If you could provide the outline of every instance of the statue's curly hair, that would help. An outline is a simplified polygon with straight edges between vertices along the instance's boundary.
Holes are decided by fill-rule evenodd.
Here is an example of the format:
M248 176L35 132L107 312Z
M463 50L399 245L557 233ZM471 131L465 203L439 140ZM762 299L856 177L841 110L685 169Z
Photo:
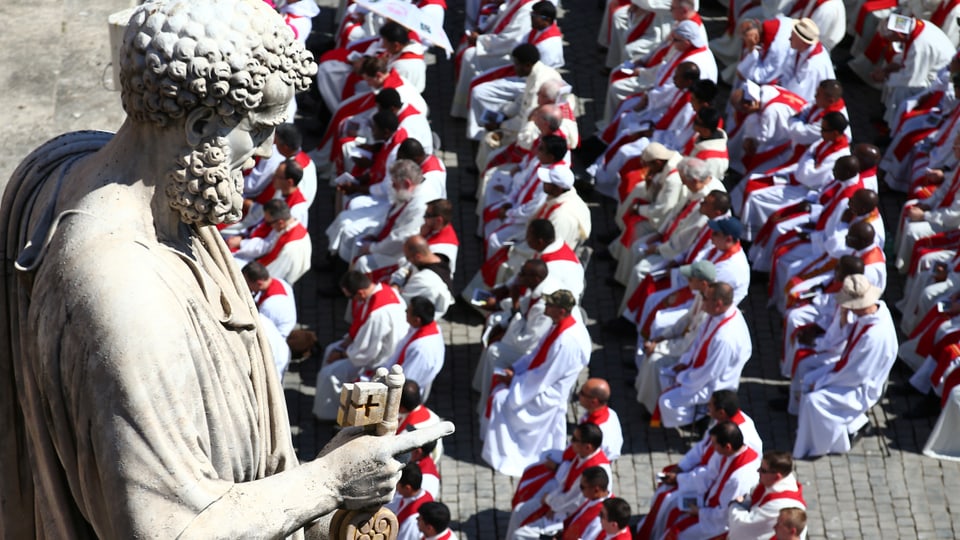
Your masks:
M267 77L275 74L298 92L307 89L316 70L312 55L300 44L280 17L261 0L176 0L168 2L150 2L143 5L134 13L125 32L120 61L123 106L128 115L135 120L165 127L200 106L213 109L229 124L234 124L262 104Z

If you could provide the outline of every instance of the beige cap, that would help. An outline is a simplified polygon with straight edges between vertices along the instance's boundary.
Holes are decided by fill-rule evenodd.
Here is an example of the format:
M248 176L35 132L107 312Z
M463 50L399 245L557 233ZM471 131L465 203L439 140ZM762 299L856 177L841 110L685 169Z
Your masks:
M795 21L793 31L804 43L813 45L819 40L820 32L819 28L813 20L809 18L802 18Z
M650 142L642 152L641 159L645 162L650 162L658 160L668 160L672 158L675 152L669 149L660 143L656 142Z
M843 286L836 298L837 304L845 308L854 310L867 308L876 303L881 298L882 290L869 282L867 278L862 274L853 274L845 278L843 282Z

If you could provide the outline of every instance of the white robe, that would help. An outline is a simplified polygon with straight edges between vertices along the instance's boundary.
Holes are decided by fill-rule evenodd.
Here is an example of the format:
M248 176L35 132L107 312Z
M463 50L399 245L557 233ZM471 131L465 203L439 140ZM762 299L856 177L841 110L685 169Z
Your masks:
M663 427L677 427L689 424L696 420L697 406L706 404L714 391L723 389L738 390L742 370L752 353L750 334L742 314L734 305L724 313L710 317L689 351L680 359L691 367L671 376L675 387L665 391L659 398L659 405ZM693 367L698 352L706 346L706 359L702 366ZM722 320L732 316L730 320L713 333ZM703 342L712 334L709 344Z
M680 532L678 540L695 540L714 537L727 531L727 510L730 502L741 496L747 496L760 479L757 470L761 462L761 456L745 444L734 456L726 457L716 453L710 458L705 474L697 476L689 485L680 485L681 493L688 490L694 491L699 495L698 500L699 511L697 523ZM738 455L745 452L749 453L754 458L731 472L724 482L724 479ZM718 494L716 506L709 506L710 500Z
M891 368L897 357L897 334L889 311L883 301L878 301L879 308L877 312L859 318L850 332L846 348L839 362L808 373L804 381L799 413L797 438L793 452L794 457L817 456L832 453L846 453L850 448L850 428L858 424L862 426L866 423L865 414L880 398Z
M573 386L580 372L588 365L592 346L589 334L582 323L577 322L557 337L548 351L546 361L533 369L527 369L537 354L533 351L513 364L515 374L508 388L500 388L492 396L491 414L486 428L482 456L496 471L512 476L520 476L525 468L538 460L543 449L564 447L566 437L566 407Z
M406 345L402 367L406 379L416 381L420 387L421 401L425 402L429 396L432 383L443 367L445 356L445 347L442 330L438 333L422 337L411 341L417 329L412 327L396 346L393 353L384 366L390 368L398 362L400 353Z
M372 369L382 366L391 356L408 329L406 318L406 307L401 298L399 303L382 306L369 314L367 319L345 351L347 358L336 360L322 366L317 375L316 392L312 413L323 421L336 419L342 384L356 381L362 369ZM326 348L324 358L343 343L341 339ZM378 292L385 285L377 284L374 293Z
M549 275L532 290L528 289L519 300L519 310L513 311L511 299L505 300L502 305L504 309L488 317L485 338L496 324L507 329L499 341L488 345L482 353L473 378L472 385L481 395L478 404L478 414L482 414L489 391L490 382L495 370L507 368L536 347L553 325L553 321L545 314L545 305L542 299L542 295L551 293L564 287L558 278Z
M748 496L744 501L743 506L735 504L729 506L728 513L729 538L735 538L739 540L767 540L771 538L770 532L777 520L781 509L788 508L799 508L805 510L806 505L794 499L785 497L768 500L754 507L750 503L757 503L761 501L753 501ZM798 491L798 483L794 475L790 473L772 485L769 489L765 490L766 494Z
M308 232L304 237L286 242L277 256L271 261L265 265L271 276L280 278L288 283L294 283L309 270L311 265L312 245ZM282 239L283 235L302 225L294 219L290 219L286 228L283 232L271 231L266 238L250 238L242 240L240 249L233 254L241 268L249 262L263 257L269 254Z
M514 508L509 521L506 537L517 540L540 540L541 534L560 533L564 519L576 510L585 499L580 488L579 478L570 476L578 473L577 469L582 463L603 454L601 448L586 457L575 456L572 460L565 460L560 462L553 478L531 497L518 503ZM525 525L521 525L532 513L539 509L544 502L554 512L552 517L541 517ZM612 471L609 463L604 463L598 466L604 469L609 479L613 479ZM570 488L566 491L563 485L570 481Z
M257 305L259 313L272 321L282 336L286 338L295 327L297 320L297 309L293 289L288 283L279 278L272 278L281 286L284 292L280 294L273 294L261 300L265 292L260 292L254 296L254 301Z
M802 52L796 51L786 59L786 65L780 85L810 102L814 100L816 91L820 83L824 80L836 79L834 69L829 50L825 47L819 47L815 43Z
M960 386L956 386L952 391L940 416L923 448L923 453L930 457L955 461L960 461L960 446L956 435L960 429Z

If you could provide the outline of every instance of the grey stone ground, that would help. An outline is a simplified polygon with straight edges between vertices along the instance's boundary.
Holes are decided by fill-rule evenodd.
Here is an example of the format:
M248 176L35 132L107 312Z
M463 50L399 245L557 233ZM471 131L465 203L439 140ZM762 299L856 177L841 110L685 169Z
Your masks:
M120 0L44 0L24 4L0 1L0 64L3 80L0 107L6 134L0 143L0 184L33 147L55 134L76 129L116 129L124 119L118 94L109 91L106 15L128 5ZM916 399L889 395L870 413L877 433L862 440L850 453L797 464L808 502L811 538L954 538L960 536L960 464L926 458L919 452L932 426L932 420L909 421L898 417L916 403ZM446 454L440 465L443 478L442 500L450 506L462 537L483 540L502 538L508 517L513 480L494 473L480 460L480 444L469 382L479 354L480 320L458 309L443 325L448 347L446 364L435 386L428 406L457 424L457 433L445 441ZM596 260L590 265L585 303L595 348L589 373L610 380L614 393L612 404L624 421L625 453L614 466L618 494L630 501L637 516L647 511L655 472L685 452L693 434L646 427L638 418L633 389L633 341L603 333L597 321L612 317L621 293L602 282L613 271L609 262ZM746 368L740 391L744 409L754 417L767 448L792 449L795 419L768 409L767 400L780 396L776 364L780 330L779 316L766 309L765 285L756 282L743 306L754 339L754 356ZM458 207L457 222L463 244L455 283L462 288L480 262L472 203L460 203L458 194L473 192L475 179L463 170L472 159L471 147L463 138L463 123L447 118L452 82L452 64L442 59L430 69L426 98L434 107L432 122L443 143L442 157L449 167L449 195ZM606 79L598 72L602 61L593 42L600 15L594 0L567 0L561 25L567 38L567 78L585 103L580 129L586 136L601 106ZM302 459L311 459L329 436L329 426L315 423L310 414L317 359L293 365L285 383L295 443ZM334 273L312 272L297 285L301 322L316 330L324 343L343 333L345 300L320 298L317 288L335 283ZM871 141L868 119L880 112L877 93L845 80L857 141ZM329 198L318 197L312 216L316 253L326 249L321 232L330 218ZM595 236L612 231L612 203L598 198L588 199L593 211ZM447 18L449 35L458 37L463 3L453 0ZM889 228L901 199L885 195L886 222ZM319 31L329 31L333 24L332 9L325 9L315 22ZM901 282L893 274L887 297L894 300L900 296ZM898 366L893 373L892 386L904 385L905 374ZM717 5L705 2L704 13L717 16L722 13ZM834 54L842 64L843 53Z

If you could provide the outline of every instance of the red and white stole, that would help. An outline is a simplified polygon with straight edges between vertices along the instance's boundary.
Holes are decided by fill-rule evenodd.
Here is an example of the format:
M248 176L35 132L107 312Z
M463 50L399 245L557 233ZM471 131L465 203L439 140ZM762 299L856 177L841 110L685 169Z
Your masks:
M839 361L834 366L832 372L840 372L847 364L851 353L859 341L873 325L868 323L861 328L859 319L854 325L850 332L850 336Z
M557 24L555 23L542 30L538 31L534 29L529 33L527 38L526 43L536 45L551 38L562 38L563 36Z
M405 355L410 344L419 339L439 334L439 329L436 321L432 321L432 322L417 329L403 345L399 353L396 364L402 366L405 360Z
M573 250L564 242L559 248L553 251L535 255L534 258L540 258L546 263L558 261L567 261L579 264L581 263Z
M376 236L374 241L381 241L387 237L395 224L397 220L409 203L409 201L405 201L401 206L392 205L384 224Z
M393 304L399 304L399 301L392 287L377 285L381 288L364 301L353 301L352 310L352 321L348 332L349 338L354 339L362 327L367 321L371 313L382 307Z
M430 419L431 417L430 411L423 404L419 405L409 413L406 416L399 425L396 433L399 434L407 430L407 428L412 426L414 427Z
M692 369L701 367L706 363L709 347L712 342L714 337L719 330L737 315L737 311L734 309L731 314L721 319L717 325L712 329L704 334L703 339L700 340L698 351L694 356L694 361L690 368Z
M554 325L551 331L540 344L537 352L527 369L529 371L541 366L546 362L548 353L553 344L565 330L573 326L576 322L572 315L568 315L558 323Z
M283 248L289 243L303 239L308 235L307 229L300 223L296 223L296 225L282 233L274 247L265 255L257 260L266 267L278 258Z
M287 292L284 286L278 279L274 278L271 282L267 289L261 292L256 301L256 304L258 308L269 298L275 296L287 296Z
M751 447L745 446L742 452L733 457L723 457L721 465L722 475L714 481L707 493L712 495L705 501L707 507L712 508L718 507L720 503L719 499L725 484L736 471L757 459L758 455Z

